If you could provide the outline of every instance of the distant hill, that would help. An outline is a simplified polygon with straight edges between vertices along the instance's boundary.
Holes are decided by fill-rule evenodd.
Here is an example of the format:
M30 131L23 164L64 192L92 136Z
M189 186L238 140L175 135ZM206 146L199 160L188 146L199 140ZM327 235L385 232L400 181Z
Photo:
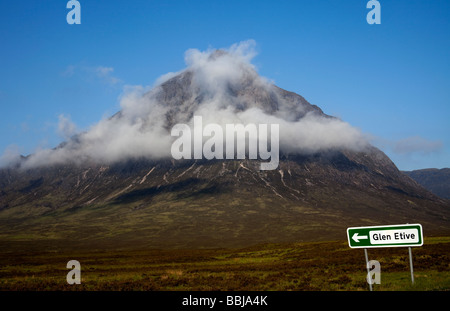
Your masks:
M404 171L405 174L412 178L421 185L428 190L437 195L443 198L450 199L450 168L437 169L435 168L428 168L430 169L425 169L410 171Z

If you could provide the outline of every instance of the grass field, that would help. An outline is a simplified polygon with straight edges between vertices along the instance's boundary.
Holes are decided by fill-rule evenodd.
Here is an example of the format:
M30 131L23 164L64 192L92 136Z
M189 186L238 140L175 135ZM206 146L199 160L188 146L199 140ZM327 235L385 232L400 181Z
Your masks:
M368 285L365 280L366 270L363 249L350 249L345 241L326 242L279 244L265 244L247 248L235 249L183 250L143 250L97 251L21 252L12 250L0 253L0 290L91 290L95 291L116 290L150 290L161 291L196 290L295 291L368 291ZM414 268L415 284L411 285L408 254L407 248L368 249L370 259L378 260L381 265L381 285L373 285L374 291L439 291L450 290L450 237L431 237L425 239L424 246L412 249ZM65 277L69 271L66 267L67 261L74 259L81 263L81 285L68 285Z

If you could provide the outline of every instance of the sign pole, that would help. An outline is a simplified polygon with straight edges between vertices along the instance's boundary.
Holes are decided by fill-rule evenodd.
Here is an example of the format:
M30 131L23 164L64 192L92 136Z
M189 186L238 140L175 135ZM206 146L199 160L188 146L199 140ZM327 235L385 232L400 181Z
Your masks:
M412 252L411 247L408 247L409 253L410 269L411 274L411 278L412 284L414 284L414 280L413 267L412 256Z
M423 246L423 232L421 224L401 224L399 225L367 226L363 227L351 227L347 228L347 237L350 248L364 248L365 257L367 269L367 281L369 284L370 291L372 291L372 283L373 279L368 279L371 277L368 257L367 248L394 247L408 247L409 253L409 259L412 285L414 285L414 280L412 254L411 247Z
M367 281L369 284L370 291L372 291L372 283L370 278L369 280L370 275L370 271L369 264L367 248L364 248L365 258L367 270L367 278L366 276Z

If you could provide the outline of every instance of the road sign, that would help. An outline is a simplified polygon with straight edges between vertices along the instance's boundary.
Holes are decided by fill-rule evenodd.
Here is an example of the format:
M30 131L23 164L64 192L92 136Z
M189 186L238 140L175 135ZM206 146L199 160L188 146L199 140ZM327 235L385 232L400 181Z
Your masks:
M422 226L419 224L404 224L402 225L374 226L366 227L351 227L347 229L347 233L349 245L352 248L368 248L391 247L404 247L423 246L423 241Z

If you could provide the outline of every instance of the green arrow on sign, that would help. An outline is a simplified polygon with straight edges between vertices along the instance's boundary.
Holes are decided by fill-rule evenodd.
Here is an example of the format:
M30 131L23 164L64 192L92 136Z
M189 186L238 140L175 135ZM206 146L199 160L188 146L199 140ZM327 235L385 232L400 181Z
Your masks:
M347 233L349 245L352 248L399 247L406 247L419 246L423 245L423 235L422 226L419 224L404 224L402 225L374 226L366 227L351 227L347 229Z

